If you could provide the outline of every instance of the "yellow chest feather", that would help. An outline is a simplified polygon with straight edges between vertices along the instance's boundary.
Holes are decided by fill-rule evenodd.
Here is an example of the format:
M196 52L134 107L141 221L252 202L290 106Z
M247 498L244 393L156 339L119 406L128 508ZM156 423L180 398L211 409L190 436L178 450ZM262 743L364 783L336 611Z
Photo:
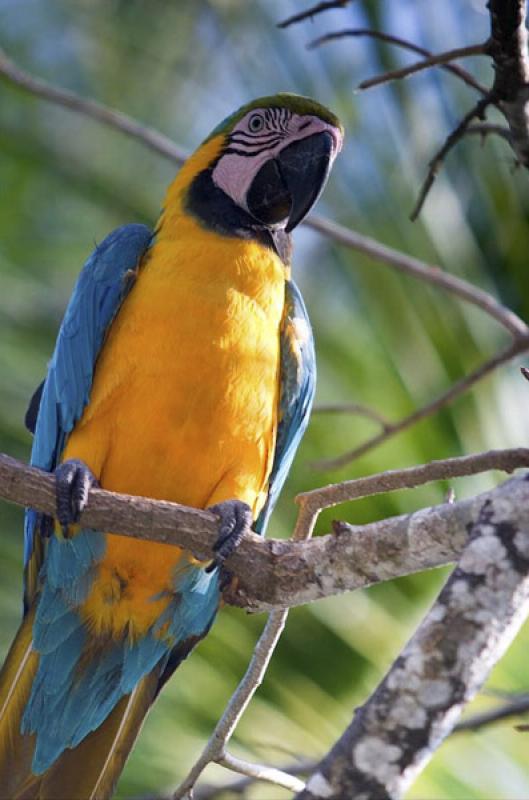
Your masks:
M282 262L274 253L255 242L220 237L201 228L191 219L183 216L169 237L159 234L110 330L97 363L89 405L70 437L63 458L80 458L88 464L105 489L167 499L201 508L233 497L249 503L256 517L265 500L273 457L278 414L280 325L284 306L285 272ZM96 627L124 627L130 617L141 612L138 627L145 629L160 612L156 603L146 603L148 597L164 589L181 554L178 549L150 543L135 543L118 535L111 535L97 584L84 609ZM127 584L128 597L120 599L120 624L107 600L117 585Z

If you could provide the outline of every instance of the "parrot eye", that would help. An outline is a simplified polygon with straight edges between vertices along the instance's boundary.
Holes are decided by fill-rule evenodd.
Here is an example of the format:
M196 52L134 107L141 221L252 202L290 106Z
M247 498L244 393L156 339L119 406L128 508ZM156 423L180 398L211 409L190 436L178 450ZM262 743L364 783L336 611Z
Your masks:
M248 122L248 128L250 132L255 133L260 132L263 128L265 123L262 114L253 114L250 118Z

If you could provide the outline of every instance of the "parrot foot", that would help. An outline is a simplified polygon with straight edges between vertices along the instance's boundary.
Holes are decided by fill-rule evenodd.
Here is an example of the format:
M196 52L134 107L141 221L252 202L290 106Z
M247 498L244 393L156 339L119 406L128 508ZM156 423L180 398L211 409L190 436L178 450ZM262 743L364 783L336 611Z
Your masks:
M89 490L94 486L98 486L98 481L85 463L76 459L71 459L60 464L55 470L56 486L56 503L57 517L66 538L68 534L70 525L78 521L81 513L87 503Z
M246 533L250 532L253 519L252 511L246 503L236 500L230 500L209 507L208 510L215 514L219 519L219 530L218 537L213 548L215 555L213 562L206 568L206 572L210 572L223 565L224 561L230 557L236 549Z

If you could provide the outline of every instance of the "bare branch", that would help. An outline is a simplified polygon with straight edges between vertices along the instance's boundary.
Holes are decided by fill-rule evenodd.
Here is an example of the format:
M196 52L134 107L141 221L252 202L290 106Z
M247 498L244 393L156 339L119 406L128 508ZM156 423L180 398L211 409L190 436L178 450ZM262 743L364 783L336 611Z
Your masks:
M363 526L336 525L335 533L307 541L265 540L250 533L227 563L238 580L237 590L226 594L226 602L259 611L286 608L450 562L457 557L466 537L466 527L473 518L474 500L466 500ZM101 530L113 530L125 535L178 545L190 550L200 559L209 560L216 537L216 520L211 514L162 501L155 501L93 489L80 523ZM301 496L296 535L309 535L321 509L371 494L421 485L430 481L492 469L512 470L529 464L529 449L520 448L452 459L399 471L395 471L323 488ZM5 456L0 456L0 496L22 505L29 505L45 513L55 513L54 476L25 466ZM529 512L529 488L525 481L513 481L493 491L505 493Z
M454 728L453 733L461 733L475 731L481 728L502 720L515 716L519 716L529 712L529 695L524 694L512 699L512 700L496 709L471 716L461 722Z
M348 29L327 34L316 39L309 43L308 47L311 49L328 42L348 37L360 37L364 36L376 39L402 48L421 55L428 58L434 55L432 52L405 39L389 34L372 29L362 28ZM489 89L481 84L468 72L458 65L452 64L440 64L441 69L449 72L458 77L468 85L480 92L482 94L487 94Z
M502 500L489 498L481 504L469 538L457 566L431 609L384 679L364 706L356 712L351 724L321 763L303 791L296 796L297 800L340 800L346 796L398 800L429 760L441 742L451 731L463 707L477 692L520 628L529 612L529 527L527 518L511 513Z
M384 430L390 427L390 423L377 411L369 407L355 403L348 403L344 404L319 404L313 407L312 414L350 414L364 417L378 423Z
M271 657L285 624L288 613L285 609L271 613L263 632L254 650L252 658L244 677L232 697L199 758L195 763L184 780L172 795L172 800L180 800L186 797L192 789L200 776L209 763L220 760L226 756L225 748L243 714L257 689L262 682Z
M507 127L491 123L476 123L468 126L464 135L479 135L484 138L490 134L495 134L506 140L511 145L511 135L509 130Z
M429 167L427 176L420 191L416 205L409 218L413 221L416 220L423 206L427 196L448 153L463 137L467 130L469 125L474 118L482 119L486 108L494 102L494 94L492 90L489 94L481 98L467 113L456 127L449 135L442 146L429 163Z
M497 301L492 295L459 278L444 271L438 266L430 265L402 252L384 245L376 240L358 233L332 221L316 215L310 215L306 224L335 241L365 254L402 272L441 288L482 309L515 336L528 336L529 328L524 321L511 310Z
M388 71L372 78L364 80L358 85L358 89L364 90L396 80L402 79L419 72L432 67L448 64L458 58L487 54L488 43L480 43L480 44L457 48L438 54L433 54L423 60L415 62L399 69Z
M12 83L36 96L74 111L120 131L126 135L141 142L154 151L178 163L184 162L186 155L185 151L179 147L169 138L152 128L141 124L123 113L88 99L84 99L75 93L65 89L59 88L19 68L7 55L4 50L0 47L0 75Z
M490 53L494 62L495 76L493 88L498 106L507 120L511 134L511 144L519 162L529 169L529 70L528 37L526 26L527 5L525 0L489 0L488 4L491 22Z
M335 458L321 460L313 463L313 467L319 470L331 470L343 467L398 434L408 429L420 421L433 415L470 389L474 385L503 364L508 362L518 355L529 350L529 336L524 336L516 340L506 348L484 363L474 371L458 381L432 401L395 423L390 423L383 431L367 440L357 447Z
M325 0L311 7L306 11L294 15L279 23L278 23L277 27L283 29L293 24L298 23L314 16L328 10L343 8L353 0Z
M343 503L377 494L414 488L431 482L456 478L477 474L489 469L498 469L510 473L524 462L529 453L529 447L513 450L491 451L436 461L399 470L391 470L373 475L326 486L299 494L296 498L296 502L310 504L312 509L320 511Z
M235 757L227 752L217 763L243 775L253 778L255 780L268 782L296 792L300 791L304 788L305 783L296 777L276 768L252 763Z
M366 254L401 271L440 287L481 308L515 335L528 333L529 329L516 314L502 305L490 295L467 282L443 272L440 268L428 265L376 241L323 218L313 215L305 222L309 226L332 239ZM46 83L22 70L8 58L0 48L0 76L32 94L78 112L134 137L173 162L180 163L187 157L185 151L160 133L145 127L136 121L113 109L90 100L86 100L73 93Z
M194 793L194 800L215 800L215 798L220 797L227 793L242 795L255 783L255 778L248 778L238 779L226 784L220 786L206 785L202 785L195 788ZM281 772L296 776L299 775L304 775L313 771L317 764L314 760L305 760L288 764L281 768Z

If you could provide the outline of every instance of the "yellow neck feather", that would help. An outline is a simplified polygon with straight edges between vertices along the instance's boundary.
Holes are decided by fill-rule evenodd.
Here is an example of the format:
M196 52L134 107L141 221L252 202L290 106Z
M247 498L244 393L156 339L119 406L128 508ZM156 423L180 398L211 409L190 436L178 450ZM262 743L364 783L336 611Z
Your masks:
M208 140L195 151L185 162L168 188L165 199L162 213L157 226L157 230L163 225L170 224L183 213L183 196L196 176L211 165L219 157L225 142L225 136L220 134Z

